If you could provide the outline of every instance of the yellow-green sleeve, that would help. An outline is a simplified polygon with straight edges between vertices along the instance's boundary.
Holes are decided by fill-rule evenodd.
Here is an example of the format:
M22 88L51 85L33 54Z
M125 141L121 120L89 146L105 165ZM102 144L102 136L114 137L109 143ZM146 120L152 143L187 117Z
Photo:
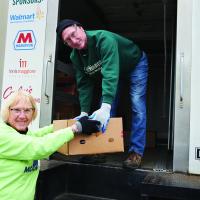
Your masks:
M42 159L47 157L53 153L60 147L65 143L68 142L74 138L74 134L71 129L72 128L67 128L56 131L54 133L45 135L41 137L37 137L28 135L24 135L19 133L14 129L7 125L0 125L0 158L6 159L21 160L37 160Z
M35 137L40 137L53 132L53 124L52 124L48 126L46 126L44 127L37 130L36 130L29 132L28 131L28 135L37 136Z

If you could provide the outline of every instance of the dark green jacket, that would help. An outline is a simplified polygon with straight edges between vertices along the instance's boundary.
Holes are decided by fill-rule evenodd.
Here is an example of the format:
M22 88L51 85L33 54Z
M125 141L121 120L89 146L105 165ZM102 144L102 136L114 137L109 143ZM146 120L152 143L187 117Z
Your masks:
M88 112L90 111L90 109L94 91L93 90L95 82L101 77L102 79L102 98L103 102L111 104L115 96L117 88L118 82L120 76L128 76L129 73L134 67L138 62L141 56L141 52L137 45L132 41L125 38L117 34L108 31L102 30L96 30L94 31L86 31L88 39L88 45L87 50L82 51L75 49L72 50L70 57L74 66L76 70L76 76L79 94L80 103L81 107L81 111Z

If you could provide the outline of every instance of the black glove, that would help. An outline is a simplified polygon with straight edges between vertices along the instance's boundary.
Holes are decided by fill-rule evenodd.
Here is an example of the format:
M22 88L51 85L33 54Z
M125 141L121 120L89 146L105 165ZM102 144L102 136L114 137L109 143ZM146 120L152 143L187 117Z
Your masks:
M96 120L89 119L89 117L87 116L85 116L81 118L75 123L80 123L80 124L82 128L83 129L79 132L83 132L81 133L89 135L95 132L99 132L100 128L100 122Z

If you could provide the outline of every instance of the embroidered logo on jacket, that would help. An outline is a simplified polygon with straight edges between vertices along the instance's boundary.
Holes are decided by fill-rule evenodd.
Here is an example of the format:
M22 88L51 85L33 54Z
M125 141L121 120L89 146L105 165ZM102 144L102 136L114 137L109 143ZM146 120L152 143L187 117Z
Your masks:
M33 162L32 166L26 166L24 170L24 173L29 173L38 169L38 160L37 160L33 161Z
M92 65L90 65L84 68L86 74L91 75L92 75L98 71L102 70L101 69L102 61L100 60L98 61Z

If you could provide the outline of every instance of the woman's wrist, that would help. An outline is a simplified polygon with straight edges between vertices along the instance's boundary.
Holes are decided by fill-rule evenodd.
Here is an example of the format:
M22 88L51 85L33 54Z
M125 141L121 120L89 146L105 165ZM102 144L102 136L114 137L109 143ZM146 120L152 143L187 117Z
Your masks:
M80 122L79 121L75 121L77 122L71 126L72 131L75 133L81 133L82 131L82 126Z
M74 134L77 133L78 133L78 128L76 124L73 124L71 127L71 129Z

